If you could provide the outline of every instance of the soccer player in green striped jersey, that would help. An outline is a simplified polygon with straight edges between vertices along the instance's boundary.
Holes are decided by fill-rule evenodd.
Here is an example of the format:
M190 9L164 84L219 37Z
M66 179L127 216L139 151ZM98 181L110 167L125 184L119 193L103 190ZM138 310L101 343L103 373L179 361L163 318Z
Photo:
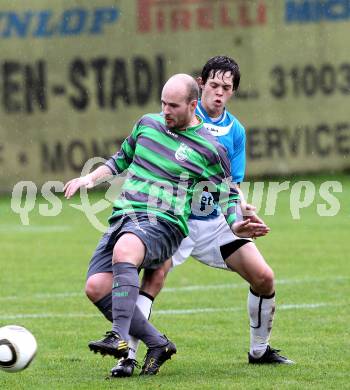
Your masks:
M112 312L103 309L110 306L110 292L108 302L101 300L95 303L108 319L112 320L112 330L106 333L103 339L89 343L90 349L101 354L108 354L118 358L127 356L129 335L139 338L147 345L148 350L142 372L146 375L156 374L160 366L176 352L176 346L149 323L135 304L139 293L138 267L149 268L156 267L172 256L188 232L186 221L191 211L190 202L197 189L200 194L204 184L211 187L210 191L217 194L228 224L233 227L236 234L260 236L267 233L268 229L265 225L243 221L235 225L235 205L238 200L238 195L230 179L230 169L225 150L205 129L202 122L195 114L198 97L198 87L194 79L187 75L179 74L169 79L162 90L162 105L163 115L145 115L136 124L131 134L123 143L120 151L109 159L104 166L98 168L87 176L71 180L65 187L65 195L68 199L82 186L92 188L97 180L111 173L118 174L127 170L127 175L122 190L122 194L115 201L108 231L103 236L91 261L89 277L99 279L93 271L94 264L104 262L109 268L112 261L113 280L112 297Z
M219 193L223 193L228 190L231 184L231 193L228 199L227 221L231 225L235 219L235 203L238 197L237 192L232 187L224 148L218 144L214 147L213 138L204 127L200 119L197 124L186 128L184 132L172 132L165 126L166 117L158 114L147 114L141 118L135 126L132 133L123 143L121 152L111 158L107 163L113 173L117 174L123 172L127 167L128 171L123 190L122 196L115 201L110 222L114 222L120 215L137 212L150 213L162 218L178 226L184 235L189 234L186 222L191 212L191 200L195 186L199 189L199 181L206 180L213 183Z

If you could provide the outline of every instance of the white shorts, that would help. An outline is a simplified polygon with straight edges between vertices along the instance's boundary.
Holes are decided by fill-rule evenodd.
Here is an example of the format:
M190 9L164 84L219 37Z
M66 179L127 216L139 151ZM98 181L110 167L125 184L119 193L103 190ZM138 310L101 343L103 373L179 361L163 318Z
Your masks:
M178 249L172 257L172 266L174 267L185 262L187 258L191 256L203 264L217 268L229 270L221 254L220 247L231 242L242 239L234 234L228 225L223 215L221 213L219 217L205 220L188 219L189 235L184 239L183 239ZM244 238L245 241L252 240L249 238Z

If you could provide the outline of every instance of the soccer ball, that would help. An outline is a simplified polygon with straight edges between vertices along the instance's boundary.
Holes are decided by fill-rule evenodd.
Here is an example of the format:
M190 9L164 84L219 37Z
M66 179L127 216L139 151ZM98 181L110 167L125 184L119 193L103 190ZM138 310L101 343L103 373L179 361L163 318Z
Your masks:
M37 343L35 338L28 330L23 327L14 325L9 325L0 328L0 369L9 372L16 372L25 369L31 362L35 356L37 349Z

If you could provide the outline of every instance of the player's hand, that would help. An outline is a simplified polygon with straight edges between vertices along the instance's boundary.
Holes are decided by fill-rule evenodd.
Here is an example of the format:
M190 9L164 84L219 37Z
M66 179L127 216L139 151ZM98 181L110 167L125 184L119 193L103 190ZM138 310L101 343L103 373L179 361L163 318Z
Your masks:
M95 185L90 175L89 175L81 177L77 178L76 178L69 181L65 184L63 191L65 192L64 196L68 199L70 199L76 192L79 188L83 187L87 188L91 188Z
M270 228L266 225L262 223L259 223L253 222L249 219L247 219L243 221L235 222L232 228L232 232L239 237L246 238L246 237L255 238L261 237L267 235L270 230Z
M241 202L240 206L241 208L241 210L244 220L249 219L251 220L249 221L256 223L265 224L263 220L255 213L256 209L257 208L253 205L249 204L245 202Z

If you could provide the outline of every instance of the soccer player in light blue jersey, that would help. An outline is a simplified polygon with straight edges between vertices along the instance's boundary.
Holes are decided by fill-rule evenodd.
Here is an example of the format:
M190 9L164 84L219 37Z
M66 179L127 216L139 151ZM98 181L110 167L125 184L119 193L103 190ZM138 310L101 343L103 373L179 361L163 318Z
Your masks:
M269 342L275 309L275 298L274 273L262 256L253 241L249 238L241 238L234 235L227 224L210 191L202 193L201 203L197 205L192 204L192 214L188 222L190 233L182 242L178 250L164 266L155 271L146 269L138 300L138 305L147 319L150 315L153 300L162 288L167 273L169 269L183 263L190 256L206 265L231 271L236 272L249 283L250 287L248 293L248 312L250 320L250 350L248 354L248 363L253 364L292 364L292 361L280 355L278 350L270 347ZM199 82L202 92L202 96L196 110L197 115L203 119L204 125L226 149L231 165L232 180L238 184L243 181L245 170L245 142L246 138L244 128L237 118L225 109L225 105L239 86L240 80L240 72L237 63L231 58L224 56L217 56L209 60L203 68ZM136 350L139 343L135 340L129 344L130 349L128 358L120 361L111 371L112 376L120 377L132 375L136 361ZM248 218L255 222L262 222L258 216L254 214L254 208L246 203L243 198L241 205L242 218Z

